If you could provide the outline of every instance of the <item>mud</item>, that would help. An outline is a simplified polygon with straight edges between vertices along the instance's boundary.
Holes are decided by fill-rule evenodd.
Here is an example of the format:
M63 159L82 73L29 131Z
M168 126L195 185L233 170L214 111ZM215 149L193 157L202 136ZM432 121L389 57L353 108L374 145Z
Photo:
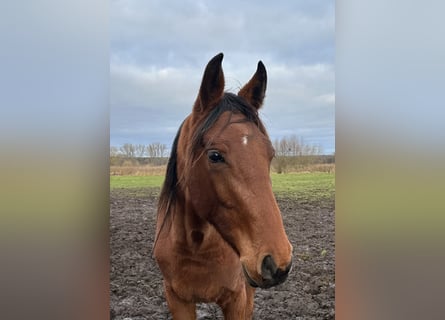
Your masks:
M256 289L254 319L335 319L335 260L334 225L334 199L310 203L287 198L278 198L278 203L281 208L287 234L294 247L294 267L286 282L272 289ZM163 294L161 274L151 254L155 225L155 217L158 189L142 189L134 190L116 189L111 192L110 235L111 266L110 281L110 318L131 320L154 319L171 319ZM200 304L197 309L198 319L224 319L218 305Z

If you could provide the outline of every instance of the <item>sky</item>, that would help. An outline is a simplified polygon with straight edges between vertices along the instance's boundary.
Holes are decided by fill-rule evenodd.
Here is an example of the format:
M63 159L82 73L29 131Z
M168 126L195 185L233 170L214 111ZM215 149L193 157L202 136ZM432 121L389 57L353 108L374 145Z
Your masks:
M180 1L112 0L110 6L110 145L163 143L170 147L180 124L190 112L197 95L205 66L211 58L221 52L225 53L222 64L226 82L225 91L236 92L254 75L259 59L266 65L268 85L264 104L259 113L272 140L295 135L307 144L320 146L324 154L335 153L335 93L334 74L335 22L334 1L319 0L303 1L296 0L280 1L212 1L192 0Z

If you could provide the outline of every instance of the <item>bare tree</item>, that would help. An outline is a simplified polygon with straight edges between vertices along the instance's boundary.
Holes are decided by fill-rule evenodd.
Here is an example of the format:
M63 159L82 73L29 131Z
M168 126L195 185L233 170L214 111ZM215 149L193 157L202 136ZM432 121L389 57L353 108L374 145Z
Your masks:
M287 138L290 151L290 156L296 156L301 155L301 144L302 144L295 134L293 135L288 138Z
M141 158L142 156L143 158L146 152L146 148L145 145L141 144L139 144L134 147L135 148L135 152L136 156Z
M155 144L151 143L153 144L150 144L146 146L147 154L149 158L155 158L156 156L156 151Z
M120 155L119 148L115 146L110 146L110 157L116 157Z
M128 158L133 158L135 155L135 149L134 145L133 145L129 143L125 143L124 145L120 147L120 150L123 155L124 156Z
M162 144L158 142L157 142L149 144L146 148L147 150L148 157L153 158L161 158L165 156L165 154L167 147L165 144Z
M167 147L165 144L160 144L159 149L160 153L160 157L164 157L167 155L165 155Z
M298 138L295 134L290 136L279 139L278 138L273 141L273 145L275 149L275 158L273 162L273 166L278 173L285 173L291 168L303 167L309 164L314 163L320 160L318 156L321 155L322 149L320 145L311 145L304 142L303 138Z

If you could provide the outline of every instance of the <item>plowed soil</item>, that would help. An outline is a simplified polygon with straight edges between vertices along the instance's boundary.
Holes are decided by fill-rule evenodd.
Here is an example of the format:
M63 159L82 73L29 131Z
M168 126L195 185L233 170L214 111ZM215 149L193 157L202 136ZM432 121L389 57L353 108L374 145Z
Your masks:
M276 287L256 290L255 299L254 319L335 319L335 257L334 234L334 199L318 202L309 203L279 196L277 200L281 209L287 234L294 247L294 267L286 282ZM110 319L140 320L145 319L171 319L163 294L161 274L151 254L155 231L157 196L158 189L115 189L111 191L110 236L111 263L110 286ZM197 309L198 319L224 319L218 306L210 304L200 304Z

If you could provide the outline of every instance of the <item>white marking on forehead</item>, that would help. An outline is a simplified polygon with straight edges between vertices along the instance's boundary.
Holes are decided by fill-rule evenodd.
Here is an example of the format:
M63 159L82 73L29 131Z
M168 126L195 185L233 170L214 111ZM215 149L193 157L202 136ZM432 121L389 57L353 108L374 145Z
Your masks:
M248 136L246 135L245 134L242 138L242 143L243 145L247 145L248 141Z

